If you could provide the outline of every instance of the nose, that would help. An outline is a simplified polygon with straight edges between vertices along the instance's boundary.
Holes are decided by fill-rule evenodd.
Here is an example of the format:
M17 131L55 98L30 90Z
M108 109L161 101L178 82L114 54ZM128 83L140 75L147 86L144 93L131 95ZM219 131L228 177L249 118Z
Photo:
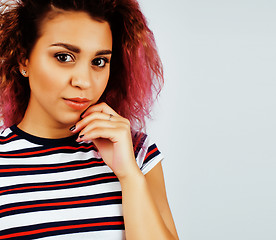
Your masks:
M71 79L71 84L74 88L75 87L82 89L86 89L90 87L91 87L92 81L92 75L91 68L90 64L88 67L86 64L78 64L80 65L76 66L72 74Z

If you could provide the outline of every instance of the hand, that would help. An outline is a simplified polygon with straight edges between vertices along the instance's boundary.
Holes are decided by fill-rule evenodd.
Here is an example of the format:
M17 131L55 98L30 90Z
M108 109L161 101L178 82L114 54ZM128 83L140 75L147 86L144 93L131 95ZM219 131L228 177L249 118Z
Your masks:
M85 141L93 141L93 142L99 151L104 161L112 170L120 180L131 174L131 172L139 170L139 167L137 166L134 154L129 120L124 118L119 115L105 103L99 103L101 104L94 105L87 109L85 113L82 115L82 119L77 123L73 132L79 132L78 142Z

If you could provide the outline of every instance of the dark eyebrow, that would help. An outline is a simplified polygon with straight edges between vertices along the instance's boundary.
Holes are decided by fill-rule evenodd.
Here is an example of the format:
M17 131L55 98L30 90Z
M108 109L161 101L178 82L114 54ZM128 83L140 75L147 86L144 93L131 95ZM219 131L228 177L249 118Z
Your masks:
M56 43L54 44L49 45L52 46L57 46L65 48L71 51L76 53L80 53L81 51L82 50L78 47L70 44L62 43ZM97 51L95 55L97 56L102 55L107 55L112 54L112 51L110 50L100 50L98 51Z
M99 50L101 51L97 51L95 55L97 56L102 55L107 55L112 54L112 51L110 50Z
M67 49L71 51L76 53L80 53L81 52L80 48L77 47L70 44L60 43L56 43L54 44L49 45L52 46L59 46Z

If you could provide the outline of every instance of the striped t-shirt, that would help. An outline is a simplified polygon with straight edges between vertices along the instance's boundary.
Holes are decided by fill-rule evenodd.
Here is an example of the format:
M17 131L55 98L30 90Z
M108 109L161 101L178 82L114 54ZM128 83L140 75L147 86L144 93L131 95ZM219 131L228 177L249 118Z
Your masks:
M81 143L76 143L76 136L59 139L48 139L36 137L26 133L15 126L4 130L0 135L0 239L43 239L47 240L106 239L125 239L124 232L124 222L122 212L122 196L120 183L114 173L104 162L93 144ZM137 163L141 170L145 174L161 161L162 157L155 144L150 141L146 135L140 135L135 142L134 150Z

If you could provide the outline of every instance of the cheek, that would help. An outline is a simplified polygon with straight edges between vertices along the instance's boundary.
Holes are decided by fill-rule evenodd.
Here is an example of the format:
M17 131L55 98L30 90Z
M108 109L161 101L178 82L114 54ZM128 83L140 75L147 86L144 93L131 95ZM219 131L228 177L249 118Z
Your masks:
M103 72L98 74L95 80L96 80L95 83L96 88L99 94L102 94L104 91L107 85L109 78L109 69Z
M106 87L108 83L110 74L109 69L105 75L104 81L102 83L102 90L101 95L103 93L106 88Z
M53 92L56 88L57 90L57 81L54 81L54 79L52 76L52 74L43 74L42 70L41 72L37 72L37 74L33 73L35 74L30 75L30 79L29 77L31 91L36 94L41 94L41 95L45 94L49 94L49 92Z
M105 72L105 74L103 82L104 90L107 85L109 79L110 73L110 69L107 69L109 70Z
M41 64L34 64L31 69L29 78L31 90L35 91L39 91L42 93L40 94L58 91L58 89L62 88L62 82L59 76L62 76L60 72L48 61L43 61L42 59Z

